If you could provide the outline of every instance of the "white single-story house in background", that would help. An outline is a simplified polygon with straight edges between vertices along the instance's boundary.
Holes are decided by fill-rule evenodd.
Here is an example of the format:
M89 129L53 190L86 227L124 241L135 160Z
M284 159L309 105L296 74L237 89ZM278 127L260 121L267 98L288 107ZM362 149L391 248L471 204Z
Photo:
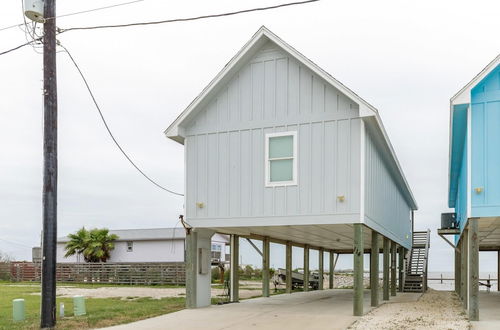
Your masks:
M123 263L136 262L185 262L185 240L186 234L184 228L151 228L149 229L133 229L109 230L110 234L115 234L119 237L115 242L115 248L111 251L111 255L108 262L119 262ZM226 262L226 246L229 242L228 236L224 235L214 235L212 238L211 248L213 261L217 261ZM76 256L64 257L66 253L65 249L66 243L70 240L67 236L57 238L57 263L69 263L84 262L83 256Z

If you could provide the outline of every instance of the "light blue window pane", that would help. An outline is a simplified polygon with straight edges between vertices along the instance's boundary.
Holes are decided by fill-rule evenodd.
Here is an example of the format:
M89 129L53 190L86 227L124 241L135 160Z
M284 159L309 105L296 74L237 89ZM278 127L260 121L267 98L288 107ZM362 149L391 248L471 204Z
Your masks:
M291 136L287 136L271 137L269 140L269 158L293 157L293 136L289 135Z
M293 159L288 159L284 160L276 160L270 161L270 182L293 181Z

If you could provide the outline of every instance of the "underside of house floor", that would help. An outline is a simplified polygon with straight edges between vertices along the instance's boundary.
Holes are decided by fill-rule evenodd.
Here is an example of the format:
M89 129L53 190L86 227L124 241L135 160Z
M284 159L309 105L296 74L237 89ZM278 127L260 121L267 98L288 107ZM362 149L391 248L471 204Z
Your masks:
M286 326L287 330L318 329L346 329L360 317L352 316L353 290L341 289L300 292L246 300L225 305L216 305L195 309L189 309L129 324L112 327L107 329L125 330L130 329L138 330L147 329L191 329L215 330L230 329L238 330L249 329L264 329L275 330ZM390 302L411 302L416 301L422 293L398 293L397 297L391 297ZM364 313L370 312L370 290L364 290Z

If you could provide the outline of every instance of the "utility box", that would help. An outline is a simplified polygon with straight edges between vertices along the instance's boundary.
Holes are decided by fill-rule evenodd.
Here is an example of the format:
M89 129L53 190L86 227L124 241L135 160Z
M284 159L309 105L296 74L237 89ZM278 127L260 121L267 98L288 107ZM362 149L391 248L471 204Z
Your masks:
M441 216L441 229L454 229L458 228L458 225L456 221L456 213L442 213Z
M199 259L199 274L205 275L209 273L209 268L211 263L210 260L210 253L209 249L204 248L200 248L198 249Z
M32 262L34 263L38 263L42 261L42 254L41 247L33 247L32 250Z
M31 20L40 23L44 23L45 19L44 18L44 1L42 0L23 0L24 2L24 12L25 16L29 18Z

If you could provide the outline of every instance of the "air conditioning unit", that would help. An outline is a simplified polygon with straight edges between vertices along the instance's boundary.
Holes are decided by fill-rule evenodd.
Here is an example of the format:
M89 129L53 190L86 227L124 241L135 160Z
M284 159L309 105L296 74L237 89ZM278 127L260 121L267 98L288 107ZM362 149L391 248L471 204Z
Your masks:
M458 228L458 224L456 220L456 213L442 213L441 216L441 229L454 229Z

